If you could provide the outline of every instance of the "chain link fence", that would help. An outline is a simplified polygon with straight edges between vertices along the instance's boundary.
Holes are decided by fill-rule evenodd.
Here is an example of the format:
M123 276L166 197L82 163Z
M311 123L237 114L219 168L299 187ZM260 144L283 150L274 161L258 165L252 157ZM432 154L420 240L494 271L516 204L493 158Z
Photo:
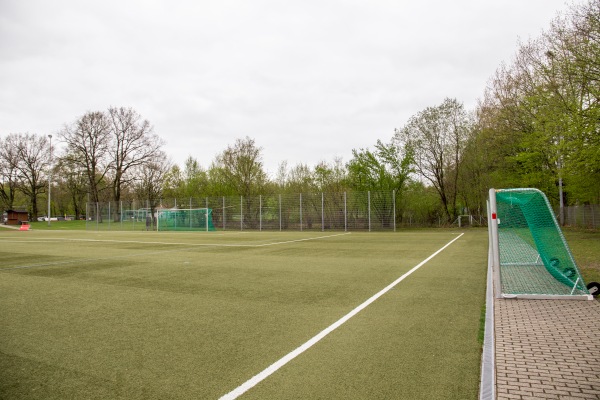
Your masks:
M88 203L86 207L87 216L86 229L91 230L160 230L159 215L162 210L190 210L202 208L211 209L212 223L217 230L265 230L276 231L291 230L302 231L306 230L319 231L331 230L346 231L366 231L395 230L402 227L427 227L440 226L444 223L441 217L431 213L405 209L394 191L372 191L364 192L280 194L252 196L227 196L198 198L146 200L125 200L118 202Z
M600 205L582 205L580 206L569 206L564 208L564 221L565 225L575 227L591 229L596 229L600 228Z

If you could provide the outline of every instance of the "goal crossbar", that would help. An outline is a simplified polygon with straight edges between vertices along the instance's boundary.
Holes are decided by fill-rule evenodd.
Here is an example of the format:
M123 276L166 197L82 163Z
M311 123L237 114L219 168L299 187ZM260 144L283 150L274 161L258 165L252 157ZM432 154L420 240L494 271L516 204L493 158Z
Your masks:
M546 196L540 190L529 188L522 189L490 189L488 203L489 261L493 270L495 296L506 298L545 299L569 299L592 300L592 296L587 289L583 279Z

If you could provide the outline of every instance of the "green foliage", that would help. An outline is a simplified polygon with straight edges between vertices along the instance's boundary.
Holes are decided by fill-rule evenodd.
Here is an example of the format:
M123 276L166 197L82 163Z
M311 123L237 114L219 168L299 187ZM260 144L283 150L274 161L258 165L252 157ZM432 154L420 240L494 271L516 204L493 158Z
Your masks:
M409 174L413 172L412 166L413 158L410 148L404 148L404 151L398 146L393 143L385 144L380 140L378 140L373 151L366 149L352 150L353 158L347 165L348 171L348 181L351 187L357 190L362 191L384 190L389 191L394 190L398 191L402 190L404 185L408 178Z
M200 165L196 159L189 156L185 161L183 174L184 182L184 186L182 196L185 197L193 197L200 193L206 193L208 184L208 174Z
M567 229L563 232L579 268L586 283L593 282L600 282L600 231L591 231Z
M218 155L209 172L209 176L217 185L217 187L223 190L222 194L234 194L248 197L251 195L260 193L267 183L267 176L264 170L262 161L261 148L257 147L253 139L247 137L243 139L237 139L234 145L228 147L219 155Z
M433 187L424 185L421 181L409 181L403 191L399 195L396 201L398 223L402 224L427 223L432 224L437 226L440 222L443 212L440 207L439 197L437 192Z
M482 151L489 155L489 168L487 172L493 187L536 187L546 192L551 200L558 203L559 195L558 182L562 179L566 204L600 202L600 136L598 132L598 118L600 114L600 94L597 83L600 78L600 3L591 0L588 4L572 5L570 12L563 17L558 17L541 37L521 45L512 64L501 66L486 91L486 95L478 110L481 132L486 138Z
M336 192L340 193L344 191L346 187L346 178L347 172L343 164L341 159L335 159L333 163L320 162L314 169L314 185L316 190L322 192Z
M272 188L272 192L287 193L316 193L320 192L335 193L333 192L341 193L347 190L346 181L347 171L340 159L335 159L331 164L323 161L311 168L309 165L302 163L298 164L288 170L287 163L283 162L279 168L275 184Z

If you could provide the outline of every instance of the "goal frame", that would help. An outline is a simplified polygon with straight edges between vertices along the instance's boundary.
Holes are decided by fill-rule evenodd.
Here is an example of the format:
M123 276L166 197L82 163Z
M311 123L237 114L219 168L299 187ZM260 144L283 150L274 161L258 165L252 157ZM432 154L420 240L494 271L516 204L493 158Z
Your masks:
M156 224L157 228L157 231L161 231L160 226L161 214L166 213L179 212L183 211L184 212L189 212L201 210L205 210L206 214L205 221L205 225L204 229L192 229L191 225L189 230L188 228L187 231L198 231L196 232L206 231L207 232L211 230L210 228L209 219L212 219L212 208L200 207L198 208L185 208L167 209L163 209L157 210L157 220ZM172 230L168 229L166 230L162 230L163 232L174 231L178 231L178 229ZM214 231L214 224L213 229Z
M489 239L488 262L493 274L493 281L494 297L499 298L540 299L584 300L594 300L591 294L573 294L568 295L552 294L524 294L502 293L501 270L499 236L498 231L498 227L501 222L498 216L496 198L496 194L498 190L494 188L490 188L488 202L488 229ZM552 212L553 221L561 236L562 233L553 213ZM508 191L513 190L515 191L524 189L502 189ZM530 187L528 190L532 190Z

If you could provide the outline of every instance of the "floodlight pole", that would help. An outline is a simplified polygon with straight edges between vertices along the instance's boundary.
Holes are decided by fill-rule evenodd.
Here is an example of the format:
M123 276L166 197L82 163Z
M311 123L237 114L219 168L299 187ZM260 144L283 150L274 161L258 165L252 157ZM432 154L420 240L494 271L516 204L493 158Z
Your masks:
M48 220L47 221L49 227L51 224L50 220L51 214L51 190L52 168L52 135L50 134L48 135L49 141L49 151L50 155L49 164L48 190L48 205L47 216Z

